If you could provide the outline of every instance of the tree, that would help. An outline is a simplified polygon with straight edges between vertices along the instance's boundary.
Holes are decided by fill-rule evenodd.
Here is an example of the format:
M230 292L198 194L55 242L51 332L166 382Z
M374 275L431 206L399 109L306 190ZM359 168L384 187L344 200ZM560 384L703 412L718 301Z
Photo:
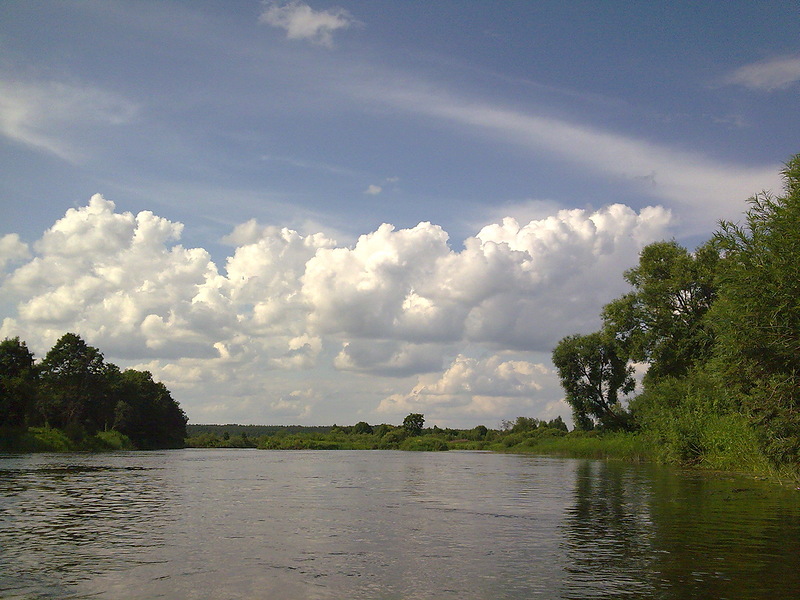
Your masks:
M137 447L146 449L155 448L173 448L182 447L186 434L187 417L163 383L154 381L150 372L129 369L121 373L120 385L117 391L119 401L116 406L115 429L128 436Z
M713 335L706 316L716 297L717 289L715 279L720 258L716 243L706 243L692 254L674 241L652 243L643 249L637 266L627 271L623 276L635 290L604 306L603 315L605 328L619 343L631 361L650 363L646 380L654 380L668 376L682 377L695 365L705 361L712 355Z
M527 431L531 431L536 429L540 426L541 422L537 419L528 417L518 416L516 420L510 429L510 433L518 433Z
M34 356L28 349L25 343L20 341L19 336L11 339L7 338L0 344L0 426L20 427L26 425L33 413L36 395L36 371L34 367Z
M352 433L357 434L373 434L373 428L366 422L362 421L357 423L353 426Z
M785 195L777 197L765 192L750 199L745 225L723 222L715 238L725 254L720 276L720 297L713 310L712 317L718 340L715 365L729 387L735 391L746 413L750 414L764 435L765 445L770 455L780 461L800 461L800 325L800 155L795 155L782 172L785 183Z
M591 429L596 421L604 427L611 429L628 428L628 419L619 402L619 393L627 394L634 390L633 370L619 353L617 344L612 338L601 332L585 335L572 335L561 340L553 351L553 362L558 371L561 384L566 394L566 400L572 406L575 425L580 429Z
M57 427L87 428L92 433L103 426L105 422L111 420L107 404L109 396L108 381L108 368L101 353L98 349L88 345L79 335L68 333L61 337L47 354L40 366L40 376L43 388L39 406L41 414L47 424Z
M484 440L486 437L489 431L487 427L483 425L478 425L470 431L471 439L480 440Z
M424 415L417 413L411 413L404 418L403 427L409 436L417 436L421 434L424 424Z

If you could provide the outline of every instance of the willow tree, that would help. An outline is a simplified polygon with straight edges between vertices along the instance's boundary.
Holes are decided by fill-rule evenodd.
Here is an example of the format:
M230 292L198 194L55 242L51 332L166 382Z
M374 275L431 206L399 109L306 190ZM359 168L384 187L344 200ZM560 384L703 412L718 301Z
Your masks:
M744 225L724 221L715 239L724 252L723 268L720 274L720 291L712 315L717 337L715 366L741 404L741 408L753 418L771 456L780 461L800 461L800 154L788 162L782 173L785 183L785 194L777 197L766 192L751 198Z

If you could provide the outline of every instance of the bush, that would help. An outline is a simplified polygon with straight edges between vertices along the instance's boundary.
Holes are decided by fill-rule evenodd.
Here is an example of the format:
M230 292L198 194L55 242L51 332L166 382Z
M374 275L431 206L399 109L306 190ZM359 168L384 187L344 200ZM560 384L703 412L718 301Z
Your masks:
M406 451L445 451L449 450L449 444L440 438L432 436L425 436L421 437L411 437L402 442L399 448Z

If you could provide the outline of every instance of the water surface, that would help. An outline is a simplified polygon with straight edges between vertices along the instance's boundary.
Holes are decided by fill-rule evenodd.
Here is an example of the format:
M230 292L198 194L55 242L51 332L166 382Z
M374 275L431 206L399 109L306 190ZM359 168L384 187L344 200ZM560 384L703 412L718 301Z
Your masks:
M451 599L719 598L800 598L800 492L756 481L621 463L469 452L415 453L384 451L277 451L196 449L179 451L0 456L0 598L214 599Z

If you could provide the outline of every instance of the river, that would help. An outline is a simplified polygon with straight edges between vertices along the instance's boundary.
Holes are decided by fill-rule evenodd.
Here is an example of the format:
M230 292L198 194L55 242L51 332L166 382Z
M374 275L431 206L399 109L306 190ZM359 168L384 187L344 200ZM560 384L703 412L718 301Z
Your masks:
M203 599L368 599L391 600L432 599L485 600L545 598L550 599L775 599L800 597L800 491L752 480L644 465L520 455L471 452L420 453L389 451L282 451L189 449L176 451L99 454L0 455L0 598Z

